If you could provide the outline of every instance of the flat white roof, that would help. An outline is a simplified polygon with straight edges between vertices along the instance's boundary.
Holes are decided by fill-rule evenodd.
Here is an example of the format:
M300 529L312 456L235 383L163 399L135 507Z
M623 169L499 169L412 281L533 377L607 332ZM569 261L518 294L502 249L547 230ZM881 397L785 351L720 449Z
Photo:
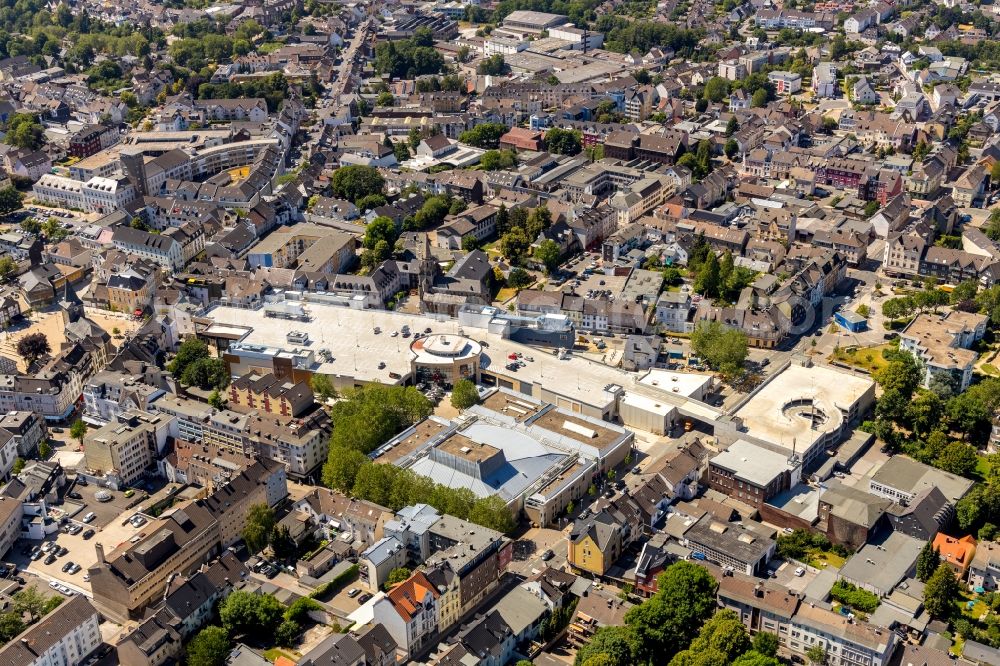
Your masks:
M791 450L793 446L800 452L805 451L827 432L839 428L843 419L841 412L849 410L874 384L872 380L822 366L804 367L793 363L776 376L734 414L743 421L749 435ZM814 409L826 416L826 423L814 428L802 414ZM808 406L788 408L797 401Z
M333 360L319 363L312 371L335 376L352 377L358 381L397 384L400 380L389 377L390 372L406 377L410 373L413 354L410 348L413 339L390 335L408 325L414 333L423 333L427 327L434 333L464 335L475 341L487 341L487 346L482 350L481 367L491 373L513 380L515 387L525 383L537 385L548 391L585 404L604 408L615 400L614 396L604 390L609 384L630 385L636 375L570 354L561 360L549 350L535 348L490 334L485 330L460 325L458 321L444 316L417 315L384 310L361 310L314 302L303 302L308 321L293 321L265 316L263 309L252 310L224 305L215 306L205 316L219 326L245 327L252 329L240 343L294 350L329 350ZM534 359L515 372L507 370L508 356L515 353ZM285 337L290 329L307 333L309 341L307 345L290 345ZM379 362L385 362L385 368L378 369ZM373 333L376 326L382 331L378 334Z
M654 368L638 381L639 383L656 389L685 397L689 397L705 389L712 382L712 375L708 374L686 373L673 372Z

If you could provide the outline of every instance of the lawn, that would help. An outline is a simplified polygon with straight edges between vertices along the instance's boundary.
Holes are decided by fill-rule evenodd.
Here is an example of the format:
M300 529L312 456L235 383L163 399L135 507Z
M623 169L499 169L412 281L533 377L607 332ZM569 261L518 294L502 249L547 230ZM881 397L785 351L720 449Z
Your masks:
M512 288L503 288L498 291L495 299L496 301L503 302L515 297L517 294L517 290Z
M829 360L835 361L860 368L869 372L874 372L888 365L882 354L884 350L892 348L892 345L886 344L870 347L848 347L835 349Z
M990 462L990 457L986 456L978 456L975 472L978 479L983 480L988 478L991 472L992 466Z
M807 558L807 563L811 566L821 569L828 567L841 568L845 562L845 558L830 551L812 551Z
M293 651L283 649L275 647L262 652L265 658L273 663L278 657L283 656L295 663L301 655Z
M285 44L281 42L272 41L270 42L265 42L258 46L256 50L260 55L267 55L276 51L284 46Z
M984 363L979 368L982 373L992 376L996 376L1000 375L1000 371L993 365L989 363Z

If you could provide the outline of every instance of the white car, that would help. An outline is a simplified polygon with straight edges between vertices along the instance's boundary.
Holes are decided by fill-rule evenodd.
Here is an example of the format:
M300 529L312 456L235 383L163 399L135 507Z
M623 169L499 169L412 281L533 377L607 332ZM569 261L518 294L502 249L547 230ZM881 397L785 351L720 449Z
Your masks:
M797 577L801 577L804 575L805 571L802 567L797 567L793 574Z

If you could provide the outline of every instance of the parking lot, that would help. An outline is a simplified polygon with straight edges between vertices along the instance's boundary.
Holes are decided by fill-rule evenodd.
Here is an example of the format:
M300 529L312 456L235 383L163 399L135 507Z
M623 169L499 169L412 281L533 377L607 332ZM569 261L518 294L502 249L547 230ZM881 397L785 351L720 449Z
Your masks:
M89 584L84 578L88 569L97 562L95 544L100 543L107 554L147 531L151 521L137 528L127 521L136 513L128 506L138 502L139 497L125 498L122 492L105 490L93 485L81 486L74 484L67 492L80 493L81 499L68 499L59 508L64 509L69 521L58 531L49 535L43 540L20 540L4 559L17 564L18 568L38 575L46 581L57 581L78 592L90 594ZM32 546L40 546L47 542L51 542L66 549L66 553L46 565L45 557L31 561L29 551ZM107 502L98 502L93 495L102 490L110 494L112 498ZM69 561L80 566L80 570L73 574L61 570ZM73 525L78 525L83 528L75 534L66 533L62 530ZM96 517L87 524L82 521L91 511ZM83 538L90 529L95 533L89 538Z

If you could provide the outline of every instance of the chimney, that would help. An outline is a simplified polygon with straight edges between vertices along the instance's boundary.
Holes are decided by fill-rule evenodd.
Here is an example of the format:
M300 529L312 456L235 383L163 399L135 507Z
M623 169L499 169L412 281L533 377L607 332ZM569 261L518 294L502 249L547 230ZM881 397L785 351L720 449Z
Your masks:
M105 557L104 549L102 544L98 542L95 542L95 550L97 555L97 559L99 564L103 564L106 562Z
M761 584L757 584L754 588L753 593L756 598L764 598L764 592L763 588Z

